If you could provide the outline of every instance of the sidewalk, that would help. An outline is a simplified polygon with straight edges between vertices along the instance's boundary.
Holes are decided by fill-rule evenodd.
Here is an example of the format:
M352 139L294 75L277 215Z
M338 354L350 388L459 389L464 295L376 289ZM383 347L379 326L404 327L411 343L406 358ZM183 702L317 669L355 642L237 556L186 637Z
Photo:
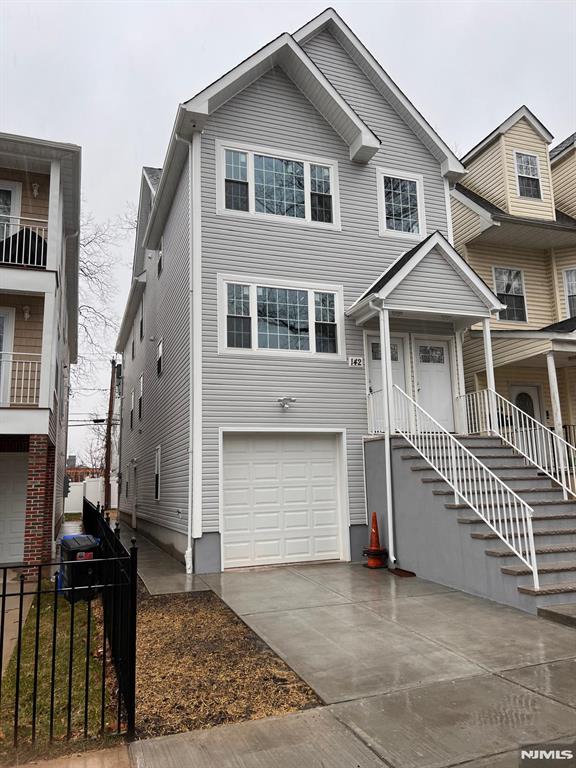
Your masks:
M125 745L114 748L89 752L83 754L67 755L52 760L35 762L27 764L27 768L130 768L130 762L128 749Z

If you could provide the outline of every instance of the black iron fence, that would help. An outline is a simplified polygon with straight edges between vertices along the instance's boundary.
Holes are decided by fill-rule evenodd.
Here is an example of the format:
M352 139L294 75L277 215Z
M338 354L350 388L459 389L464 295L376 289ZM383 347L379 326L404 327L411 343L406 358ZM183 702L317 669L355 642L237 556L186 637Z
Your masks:
M85 501L84 513L86 532L100 538L100 546L85 558L16 567L0 567L0 741L10 739L16 747L25 742L93 737L111 733L133 735L135 722L135 691L137 580L137 552L134 541L129 551L125 549L98 509Z

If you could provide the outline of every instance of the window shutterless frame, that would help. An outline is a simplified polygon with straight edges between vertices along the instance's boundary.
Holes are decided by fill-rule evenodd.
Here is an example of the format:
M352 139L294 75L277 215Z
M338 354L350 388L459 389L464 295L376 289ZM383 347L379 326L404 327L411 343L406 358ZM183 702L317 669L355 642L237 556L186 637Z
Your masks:
M528 305L526 293L526 283L523 269L515 266L503 265L493 265L492 272L494 291L498 296L497 285L497 280L496 276L498 270L512 271L516 271L520 273L522 288L522 294L510 294L513 295L522 295L524 302L524 308L525 320L520 320L508 319L504 317L498 316L497 322L515 323L523 325L528 322ZM502 304L506 303L505 299L502 299Z
M338 164L335 160L291 152L283 149L241 144L216 140L215 144L216 154L216 184L217 188L216 205L218 214L275 222L337 230L341 229L340 214ZM306 211L304 218L293 217L279 214L256 212L254 158L255 154L304 164L304 196ZM226 180L226 149L247 154L248 200L248 211L230 209L226 208L225 184ZM332 201L332 222L313 221L311 215L311 178L310 165L324 166L330 168L330 185Z
M396 237L409 240L419 241L427 237L424 194L424 180L421 174L408 172L396 169L377 167L376 173L379 225L379 235L385 237ZM418 232L406 232L388 227L386 219L385 181L386 177L407 181L416 182L417 207L418 211Z
M272 277L260 277L230 274L218 274L218 349L220 354L256 355L282 357L297 357L302 358L311 357L329 360L342 360L346 358L344 321L343 289L341 285L315 283L306 281L284 280ZM306 291L308 292L309 350L265 348L259 348L258 341L257 287ZM251 347L227 347L227 302L228 298L227 287L230 283L249 286L251 335ZM336 321L336 336L337 352L316 352L316 308L315 293L329 293L334 295L334 314Z
M567 268L563 270L563 279L565 303L566 318L575 317L576 315L576 264L575 266ZM572 311L571 304L573 305L575 311Z
M525 151L514 149L513 152L514 166L514 170L516 182L516 192L518 197L525 201L526 200L542 201L542 179L540 165L540 159L538 155L532 152ZM538 180L539 190L539 196L530 196L522 194L520 188L520 177L525 175L519 173L518 164L518 155L524 155L531 158L535 158L536 162L537 176L525 176L525 178L532 178Z

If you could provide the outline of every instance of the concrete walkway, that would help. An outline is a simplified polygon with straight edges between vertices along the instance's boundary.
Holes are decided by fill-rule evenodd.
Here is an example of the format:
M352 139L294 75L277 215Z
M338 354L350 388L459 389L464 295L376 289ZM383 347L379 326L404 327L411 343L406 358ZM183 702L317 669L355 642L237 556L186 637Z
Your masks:
M518 747L523 744L560 742L576 746L576 631L515 610L414 578L398 578L381 571L369 571L358 565L331 564L215 574L202 577L327 703L325 707L280 718L223 726L207 730L135 743L130 747L132 762L140 768L269 768L321 768L350 768L380 766L399 768L441 768L466 763L467 768L511 768L519 765Z

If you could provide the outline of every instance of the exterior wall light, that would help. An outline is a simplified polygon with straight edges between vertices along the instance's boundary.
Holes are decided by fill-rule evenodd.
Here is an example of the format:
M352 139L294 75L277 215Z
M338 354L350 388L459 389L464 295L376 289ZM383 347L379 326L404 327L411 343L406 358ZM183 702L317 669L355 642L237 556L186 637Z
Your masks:
M289 409L292 404L296 403L296 399L292 397L288 397L284 397L278 398L277 402L281 407L282 408L286 410Z

